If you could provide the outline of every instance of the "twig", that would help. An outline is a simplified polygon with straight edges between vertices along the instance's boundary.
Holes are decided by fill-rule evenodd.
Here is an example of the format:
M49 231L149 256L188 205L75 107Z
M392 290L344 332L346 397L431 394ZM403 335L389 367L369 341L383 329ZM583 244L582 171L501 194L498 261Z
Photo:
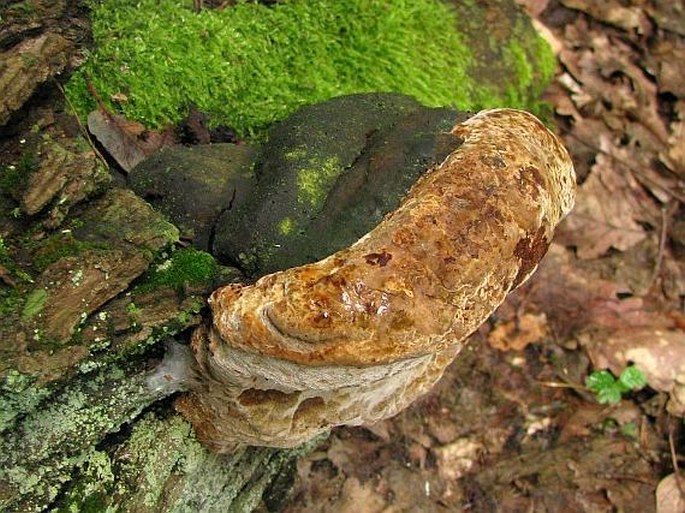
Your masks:
M679 469L673 436L673 424L671 421L669 424L669 429L668 438L670 451L676 484L680 494L681 498L685 498L685 495L683 489L682 484L679 473Z
M661 226L658 250L654 267L649 283L648 290L653 288L660 273L664 255L667 237L669 219L675 210L673 205L666 204L661 206Z
M84 78L86 81L86 86L88 90L91 95L97 102L99 107L104 111L109 114L109 112L106 105L90 79L86 74Z
M604 473L606 474L600 474L600 477L607 479L620 480L625 480L637 482L649 485L654 485L654 481L643 477L624 474Z
M56 85L59 90L72 111L82 134L86 139L89 145L94 152L96 156L103 164L108 171L111 171L110 167L103 155L99 151L96 147L88 131L82 123L75 108L66 94L61 84L55 80ZM98 97L97 99L101 101Z
M571 389L587 391L587 387L580 385L576 385L569 383L558 382L544 381L536 381L539 385L551 388L569 388Z

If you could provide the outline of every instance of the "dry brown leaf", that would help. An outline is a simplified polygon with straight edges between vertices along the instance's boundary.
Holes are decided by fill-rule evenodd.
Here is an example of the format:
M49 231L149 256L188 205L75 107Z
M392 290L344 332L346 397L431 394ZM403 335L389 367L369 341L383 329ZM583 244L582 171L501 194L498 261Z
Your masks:
M575 438L583 438L588 436L592 433L592 428L600 423L602 419L606 417L605 407L595 402L583 402L562 425L561 431L559 435L559 443L566 443Z
M685 5L682 0L674 1L660 1L650 2L645 5L645 11L656 23L661 28L685 37L685 25L682 20L685 19Z
M176 143L176 136L171 128L160 131L147 130L143 125L137 122L128 120L120 116L99 109L90 113L88 117L88 129L124 170L128 172L148 156L163 147L172 145Z
M644 194L634 178L628 173L619 169L614 160L600 153L595 165L586 181L579 188L576 205L571 214L561 225L558 238L563 244L576 247L578 256L583 259L596 258L604 254L611 248L625 250L642 241L646 236L644 228L635 221L644 217L640 214L642 207L640 199Z
M587 1L589 0L560 0L564 6L582 11L596 19L627 31L634 31L639 34L649 33L650 25L648 20L641 7L635 6L624 6L617 0Z
M620 298L621 284L603 278L603 269L599 266L590 266L555 242L529 282L518 290L498 311L496 315L506 315L503 310L506 306L510 311L525 307L526 312L538 315L544 314L546 319L546 327L550 335L562 341L577 338L584 333L599 334L626 329L671 329L678 323L672 317L652 308L644 299L636 297Z
M520 318L501 323L494 328L488 335L488 341L490 345L499 350L504 351L512 350L517 351L521 351L530 344L542 341L547 335L547 321L544 313L540 314L525 313Z
M470 471L478 461L480 456L485 450L484 445L474 437L463 437L447 445L432 449L437 461L438 471L441 478L447 481L455 480L460 478L466 473Z
M557 83L562 87L556 89L556 94L547 97L555 104L558 113L571 119L570 131L564 135L565 143L574 157L579 178L583 181L597 153L603 152L607 154L625 169L630 171L639 182L663 203L685 198L685 185L679 176L663 172L656 163L659 159L669 168L674 171L682 167L681 125L676 120L668 134L658 111L659 105L655 85L631 64L629 71L632 78L627 78L621 66L611 65L603 71L594 50L588 51L582 50L583 59L578 57L578 52L566 50L561 54L571 69L586 82L582 84L569 73L561 74ZM622 77L616 85L598 76L601 71ZM658 210L653 209L647 220L653 225L658 216ZM582 75L589 69L593 69L594 75ZM638 85L634 94L631 90Z
M601 328L607 328L613 330L619 330L629 328L633 329L645 327L654 328L666 328L672 326L672 321L657 312L648 310L643 299L635 297L620 299L614 296L601 298L597 297L592 304L592 310L588 327Z
M564 423L559 438L559 443L565 443L575 438L582 438L590 435L593 429L600 425L603 420L610 418L617 422L620 427L630 423L637 425L641 422L642 413L639 407L631 401L623 401L610 407L598 403L594 402L583 402L579 406Z
M617 375L632 361L645 375L651 387L658 391L671 392L677 384L685 384L685 332L678 330L670 330L654 328L644 328L639 330L633 329L617 331L605 339L594 344L588 348L588 352L595 368L608 368Z
M665 146L668 138L667 130L659 113L657 96L658 92L655 81L645 73L644 69L634 63L635 53L630 45L602 33L594 33L592 40L592 51L584 54L586 68L580 82L588 82L592 93L604 98L604 102L608 102L608 112L616 116L624 129L626 122L636 119L642 124ZM592 74L592 80L588 80L590 74Z
M685 498L681 492L678 483L678 477L673 473L662 479L659 483L656 490L656 509L657 513L682 513L685 509ZM682 476L680 479L683 480Z
M682 38L665 36L658 38L650 48L650 53L647 57L649 63L649 67L655 71L655 76L661 92L669 92L681 99L685 99L685 86L683 64L685 61L685 42Z
M574 154L574 138L597 151L606 151L626 167L662 202L684 198L683 183L675 177L662 172L656 164L659 159L675 173L682 172L681 126L675 123L668 129L662 114L663 92L658 86L668 84L671 89L678 89L677 84L685 83L685 74L678 58L668 60L674 64L661 66L658 61L649 63L635 51L635 42L629 34L620 35L604 30L599 30L584 17L580 17L576 23L568 25L564 31L564 49L558 54L568 73L562 74L558 81L569 93L572 104L555 97L559 114L573 117L569 147ZM602 11L616 7L615 3L586 5L584 1L570 0L568 5ZM676 51L681 45L665 43L660 45L662 53L678 57ZM599 146L601 137L606 141L613 141L608 150ZM582 161L588 160L581 151ZM579 166L583 177L583 162Z
M659 154L660 158L662 162L682 179L685 179L685 100L679 100L676 105L676 111L679 118L672 122L670 127L671 131L668 141L668 150Z
M1 281L8 285L13 287L16 286L16 280L12 277L12 273L4 266L0 263L0 281Z
M500 310L515 303L515 310L519 308L521 303L525 304L526 311L545 314L550 332L562 340L573 338L576 334L585 329L591 319L591 311L589 307L597 297L612 297L616 291L614 285L588 275L579 269L577 259L573 252L554 242L535 273L525 285L512 294L496 314L500 316Z
M644 373L649 385L657 391L669 393L671 398L670 410L681 415L685 412L682 408L685 403L685 332L677 329L669 329L662 327L647 327L640 329L629 329L617 330L606 338L598 338L587 344L587 350L595 368L608 368L617 376L632 362ZM670 320L663 317L664 325Z
M526 12L530 16L534 18L538 17L548 6L551 0L516 0L516 3L522 7Z
M679 301L681 296L685 296L685 263L682 259L674 258L673 254L667 250L664 255L661 268L661 285L665 295L669 299ZM685 329L685 318L680 328Z
M127 95L121 92L117 92L111 95L110 96L110 100L117 103L123 103L128 101L129 99Z
M663 146L656 141L643 125L636 123L630 123L621 140L612 139L608 132L601 132L598 136L600 151L611 157L623 169L630 173L639 182L656 198L663 204L667 203L680 196L685 192L682 181L672 174L667 175L656 170L654 164ZM643 193L639 201L641 208L641 219L655 227L660 216L658 206ZM651 140L656 144L650 144Z
M378 492L374 490L370 482L362 483L355 477L348 477L343 486L341 496L334 508L323 510L332 512L337 511L341 513L380 513L385 509L386 503L384 499Z

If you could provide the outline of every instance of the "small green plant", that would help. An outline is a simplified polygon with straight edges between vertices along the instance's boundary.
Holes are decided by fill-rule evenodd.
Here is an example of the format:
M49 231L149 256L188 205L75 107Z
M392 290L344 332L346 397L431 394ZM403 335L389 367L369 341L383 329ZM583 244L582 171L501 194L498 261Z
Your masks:
M592 372L586 379L586 387L596 395L599 403L612 405L620 402L623 394L633 391L641 390L647 383L646 378L642 371L633 365L626 367L616 379L613 374L607 370L600 370Z

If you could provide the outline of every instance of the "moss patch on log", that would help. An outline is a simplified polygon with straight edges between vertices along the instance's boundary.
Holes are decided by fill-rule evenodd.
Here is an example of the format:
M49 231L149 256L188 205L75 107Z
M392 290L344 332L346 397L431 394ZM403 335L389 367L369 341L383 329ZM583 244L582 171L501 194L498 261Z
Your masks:
M220 266L211 254L192 248L184 248L173 252L170 256L164 257L144 278L138 288L138 292L146 292L161 286L166 286L178 289L179 288L197 286L209 283L219 276Z
M507 30L506 41L494 34L495 46L511 49L498 56L506 74L497 67L498 87L483 86L477 68L489 65L487 59L478 64L474 49L479 52L484 24L478 19L479 31L463 30L474 25L468 21L480 8L453 6L437 0L394 0L390 2L294 0L270 6L245 1L221 11L203 10L196 14L189 5L173 0L107 0L93 4L93 33L97 47L84 67L75 75L67 87L69 98L83 116L96 105L86 86L88 78L109 106L152 127L180 120L190 104L211 115L213 124L228 124L244 135L255 134L304 105L322 101L337 95L375 91L399 92L413 96L428 106L452 106L464 111L499 105L524 106L533 100L540 84L547 84L548 72L539 68L537 60L546 61L547 48L527 22L526 34ZM529 50L537 45L542 49L542 59ZM532 77L542 79L531 88ZM112 97L125 100L114 103Z

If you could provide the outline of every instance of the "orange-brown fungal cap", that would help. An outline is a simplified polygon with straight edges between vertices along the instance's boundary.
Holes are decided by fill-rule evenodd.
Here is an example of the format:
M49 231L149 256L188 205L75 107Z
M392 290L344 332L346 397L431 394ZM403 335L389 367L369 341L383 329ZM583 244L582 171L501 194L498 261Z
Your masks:
M399 207L355 244L318 262L271 274L248 286L232 285L218 289L211 295L212 323L196 331L193 344L202 379L190 395L178 404L195 426L199 436L220 452L237 443L288 447L302 442L333 425L373 422L396 413L433 386L466 339L501 303L508 292L528 278L546 251L557 223L572 208L575 192L575 176L570 158L555 136L530 113L509 109L483 111L452 129L465 142L438 166L428 171L411 189Z
M446 347L474 331L502 301L507 293L529 276L546 251L557 222L572 207L575 184L573 168L565 149L540 121L526 112L505 109L483 112L456 126L453 132L464 139L464 145L416 183L398 209L354 245L318 262L270 275L249 286L231 285L216 291L210 298L215 328L225 342L258 353L303 364L371 365L424 354Z

